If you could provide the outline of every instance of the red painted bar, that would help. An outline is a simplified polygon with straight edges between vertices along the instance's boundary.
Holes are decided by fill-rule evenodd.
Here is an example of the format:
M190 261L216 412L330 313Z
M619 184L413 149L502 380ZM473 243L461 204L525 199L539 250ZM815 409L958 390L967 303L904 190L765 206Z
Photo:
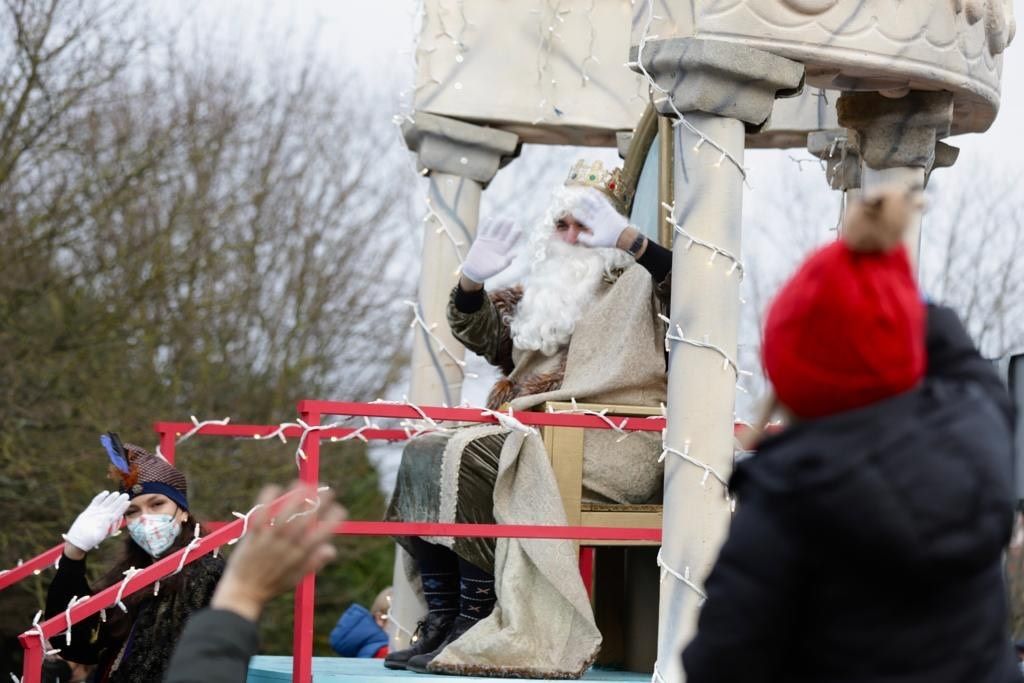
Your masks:
M424 414L433 420L493 424L499 423L498 418L477 408L451 408L419 406L423 414L407 404L393 403L365 403L304 400L298 403L300 411L307 410L325 415L336 415L422 419ZM605 420L597 416L578 413L556 413L519 411L513 413L512 417L525 425L606 429L612 428ZM661 432L665 425L665 418L660 416L648 418L628 418L608 416L617 426L626 420L622 428L628 431L640 431Z
M161 431L157 430L159 435L159 440L160 452L170 464L174 464L176 455L176 433L173 431Z
M595 547L580 547L579 552L579 567L582 580L588 597L593 598L593 583L594 575Z
M128 580L122 596L129 595L147 587L175 571L186 548L182 549L139 571ZM242 520L236 520L201 538L197 546L187 553L186 564L198 559L238 536L242 527ZM24 682L39 681L42 662L42 651L38 634L34 629L23 633L18 637L25 651L23 671ZM77 623L103 609L113 607L121 584L120 582L95 594L85 601L74 606L70 611L72 623ZM44 636L50 640L67 629L66 615L62 613L39 624Z
M279 425L227 424L229 425L206 425L196 434L206 436L224 436L262 440L279 429ZM403 429L365 429L360 433L368 440L404 441L409 437ZM158 422L153 425L154 431L161 435L166 434L176 438L194 428L193 423L177 422ZM357 428L338 427L317 431L322 439L339 439L349 436L358 430ZM297 425L284 428L283 433L286 438L297 438L301 436L303 429ZM163 451L163 440L160 447Z
M19 683L41 683L43 653L41 643L38 638L35 638L26 645L23 641L23 656L24 660L23 673ZM36 662L34 666L29 664L29 662Z
M61 555L63 547L63 542L13 568L0 572L0 591L5 589L53 565Z
M641 541L661 542L661 530L657 528L639 527L622 528L618 527L535 525L513 525L489 524L364 521L346 521L336 526L333 532L337 535L358 536L446 536L459 537L560 539L587 541L602 540ZM220 528L226 522L211 522L206 525L212 529Z
M312 666L314 627L315 573L309 573L299 583L295 592L293 626L293 681L299 683L312 683ZM299 479L316 487L319 481L319 455L320 441L323 435L320 431L308 432L301 445L305 458L299 459ZM318 427L321 423L321 414L315 410L304 410L300 409L300 417L306 425Z

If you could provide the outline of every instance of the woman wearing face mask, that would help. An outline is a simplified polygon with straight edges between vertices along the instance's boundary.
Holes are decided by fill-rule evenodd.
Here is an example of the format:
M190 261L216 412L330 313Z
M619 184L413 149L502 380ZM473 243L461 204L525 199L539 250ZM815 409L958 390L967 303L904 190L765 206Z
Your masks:
M197 522L189 511L185 475L162 458L131 444L122 445L115 434L109 433L100 438L111 460L110 475L119 483L119 492L100 492L74 522L65 536L64 554L47 594L46 617L63 613L72 599L92 594L123 580L125 570L142 568L182 548L195 537ZM146 589L122 600L128 611L108 607L105 621L94 616L74 626L70 645L60 635L52 642L66 661L95 667L90 680L99 683L162 681L172 651L189 615L208 605L224 567L223 560L208 555L183 567L181 573L161 579L158 591ZM115 565L91 586L86 577L86 555L119 528L123 519L128 531L122 555Z

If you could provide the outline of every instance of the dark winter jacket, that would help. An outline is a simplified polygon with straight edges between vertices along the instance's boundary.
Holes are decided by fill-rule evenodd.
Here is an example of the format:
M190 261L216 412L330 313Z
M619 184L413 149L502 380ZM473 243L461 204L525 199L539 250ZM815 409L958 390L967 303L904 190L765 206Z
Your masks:
M379 627L369 610L358 604L352 604L341 616L330 634L329 641L332 648L335 652L344 657L354 657L365 658L384 657L389 639L387 634Z
M231 611L211 608L202 610L190 618L175 650L164 683L245 683L250 659L258 652L258 625Z
M717 562L706 583L707 599L700 614L697 636L682 654L688 683L804 683L1004 683L1020 680L1007 629L1007 601L1000 560L1012 528L1012 408L1006 391L990 364L979 356L954 313L933 305L928 312L928 370L922 385L912 391L859 410L797 424L764 442L756 455L738 464L730 485L738 496L738 508Z
M223 559L207 556L183 567L184 580L180 591L163 590L153 597L151 588L140 602L133 601L129 613L131 624L126 635L117 638L110 626L95 615L73 626L70 646L62 635L53 639L53 645L61 649L60 656L74 662L98 665L91 680L115 683L149 682L162 680L176 642L189 616L209 604L224 567ZM93 594L86 577L86 560L72 560L64 555L48 590L45 613L47 618L63 612L71 599ZM114 607L107 610L108 618L113 616Z

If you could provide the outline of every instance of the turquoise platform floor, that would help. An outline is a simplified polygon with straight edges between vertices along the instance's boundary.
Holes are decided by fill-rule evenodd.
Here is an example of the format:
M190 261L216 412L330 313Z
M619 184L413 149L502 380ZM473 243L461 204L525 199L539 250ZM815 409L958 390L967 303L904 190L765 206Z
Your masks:
M384 668L382 660L332 657L314 657L313 662L313 683L325 683L337 681L345 681L351 683L367 683L384 680L391 681L404 680L421 682L431 680L453 683L489 683L534 680L538 679L502 679L475 677L433 675L402 671L395 671ZM251 659L247 683L278 683L291 680L292 661L290 657L270 656L258 656ZM601 670L591 670L583 677L582 681L597 681L621 683L647 683L652 677L648 674Z

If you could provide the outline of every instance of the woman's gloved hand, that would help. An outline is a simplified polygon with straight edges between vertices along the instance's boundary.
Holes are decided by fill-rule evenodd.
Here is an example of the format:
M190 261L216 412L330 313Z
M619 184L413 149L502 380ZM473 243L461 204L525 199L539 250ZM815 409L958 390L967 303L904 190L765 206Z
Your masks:
M465 277L474 282L482 284L488 279L507 268L513 259L513 248L518 240L520 233L513 220L498 217L487 220L481 227L462 265L461 272Z
M103 491L96 495L87 508L80 513L63 537L68 543L85 552L91 551L118 529L125 511L129 505L129 496L125 493Z

